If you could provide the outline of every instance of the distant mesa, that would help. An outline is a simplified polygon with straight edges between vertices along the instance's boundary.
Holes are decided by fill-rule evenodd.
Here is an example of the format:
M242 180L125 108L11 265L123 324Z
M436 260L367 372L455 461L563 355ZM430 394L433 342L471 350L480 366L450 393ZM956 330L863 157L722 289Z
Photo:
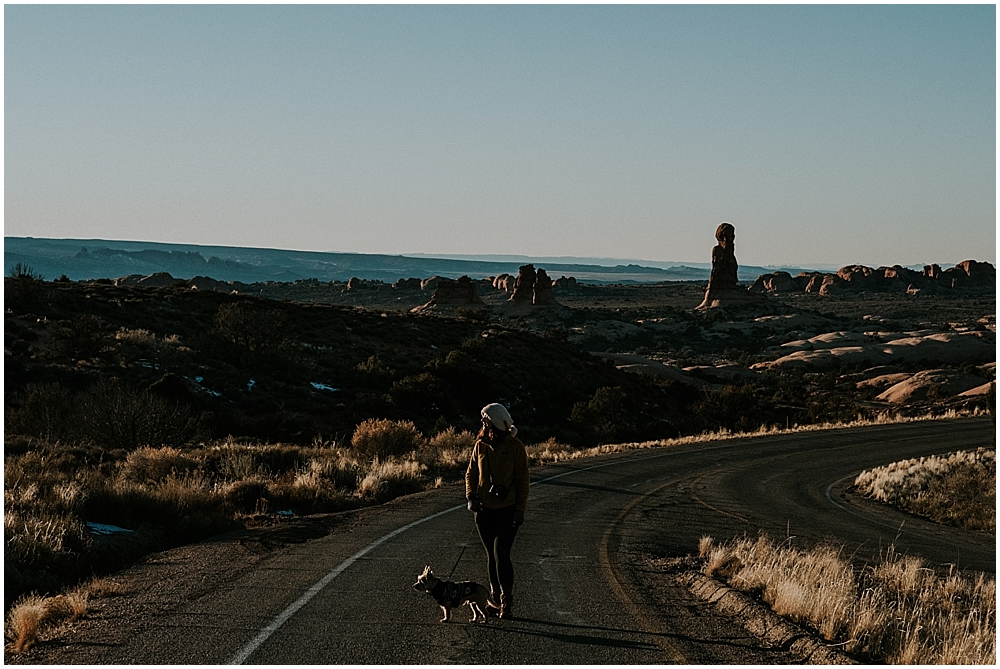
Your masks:
M484 304L478 293L476 284L469 276L462 276L457 280L453 280L437 277L436 287L429 301L425 304L410 310L415 313L431 311L436 307L481 306Z
M797 292L816 293L826 296L846 292L891 292L915 295L953 289L995 286L996 276L995 268L991 263L966 260L943 272L937 264L924 266L922 272L897 265L874 268L862 265L849 265L841 268L835 274L818 272L803 272L793 277L787 272L781 271L760 275L749 289L751 293L759 294L772 293L793 293Z
M735 254L735 229L733 225L724 221L717 228L715 235L718 243L712 250L712 268L704 299L697 309L706 309L737 305L760 300L759 294L750 292L747 288L738 285L738 264Z

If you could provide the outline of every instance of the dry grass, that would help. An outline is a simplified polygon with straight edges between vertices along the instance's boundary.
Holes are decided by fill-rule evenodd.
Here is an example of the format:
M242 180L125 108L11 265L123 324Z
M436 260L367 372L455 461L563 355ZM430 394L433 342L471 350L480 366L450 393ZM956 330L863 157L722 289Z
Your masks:
M367 457L380 458L396 455L402 455L419 449L425 443L426 439L411 421L396 421L385 419L368 419L357 426L351 440L353 448L360 454Z
M712 431L670 439L612 444L602 444L592 448L578 449L557 443L553 440L532 446L527 447L530 464L538 465L633 450L668 447L707 442L801 433L836 429L951 419L988 415L976 408L970 411L950 409L940 414L929 413L921 416L904 416L897 414L880 414L874 418L859 418L853 421L794 425L789 428L784 428L777 426L764 427L748 432L734 432L724 428L716 431Z
M46 598L33 594L22 597L11 608L6 616L5 637L10 643L10 649L17 653L28 651L39 639L43 632L64 622L76 621L88 612L88 594L84 590L77 589L68 593Z
M856 571L837 549L825 545L802 551L787 543L775 544L763 536L755 540L739 539L715 547L709 537L702 537L699 550L709 549L703 572L727 580L731 586L762 598L775 612L815 630L821 637L863 660L896 664L996 664L996 603L995 580L980 574L971 578L952 571L938 575L918 558L898 555L891 548L878 564Z
M996 532L996 450L981 448L974 451L961 451L944 456L931 456L901 461L863 472L855 479L855 486L865 495L937 522L972 530Z

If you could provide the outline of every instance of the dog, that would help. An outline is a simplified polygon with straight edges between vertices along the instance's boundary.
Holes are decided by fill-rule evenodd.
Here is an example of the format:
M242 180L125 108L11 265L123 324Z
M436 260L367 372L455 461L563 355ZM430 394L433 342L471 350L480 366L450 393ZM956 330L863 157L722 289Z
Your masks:
M424 592L432 596L441 608L444 614L441 622L449 622L452 608L468 604L474 613L471 622L487 622L487 606L498 608L492 600L486 587L473 581L454 582L438 578L433 573L430 566L426 566L413 585L414 590Z

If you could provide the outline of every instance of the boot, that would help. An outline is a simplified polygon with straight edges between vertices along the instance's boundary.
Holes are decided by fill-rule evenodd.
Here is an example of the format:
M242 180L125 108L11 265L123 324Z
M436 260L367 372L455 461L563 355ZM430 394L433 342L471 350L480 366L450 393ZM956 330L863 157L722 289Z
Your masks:
M501 594L500 603L500 610L499 617L502 619L511 618L513 617L512 610L512 596L508 594Z

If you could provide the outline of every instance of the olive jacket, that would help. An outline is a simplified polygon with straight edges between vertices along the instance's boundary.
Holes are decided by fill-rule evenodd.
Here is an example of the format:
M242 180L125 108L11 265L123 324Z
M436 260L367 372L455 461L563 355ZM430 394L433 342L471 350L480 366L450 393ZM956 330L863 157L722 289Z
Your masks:
M523 443L515 437L509 436L498 445L493 446L481 438L475 444L466 473L466 499L478 498L483 507L493 509L503 508L515 505L517 510L522 512L526 510L530 483L527 454ZM499 484L509 489L506 496L501 499L488 492L492 484Z

